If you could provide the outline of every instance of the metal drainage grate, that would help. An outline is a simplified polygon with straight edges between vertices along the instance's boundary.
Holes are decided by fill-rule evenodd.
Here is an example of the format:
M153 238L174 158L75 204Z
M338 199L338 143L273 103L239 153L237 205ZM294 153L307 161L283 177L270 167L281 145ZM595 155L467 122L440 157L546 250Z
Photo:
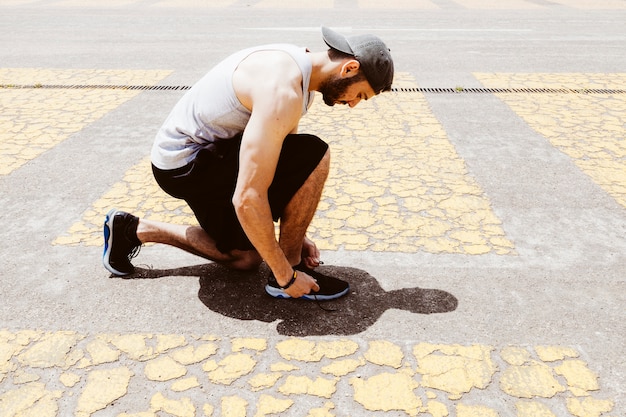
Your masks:
M417 87L411 88L393 87L390 91L398 93L421 93L444 94L626 94L626 90L622 89L606 89L584 88L575 89L563 88L466 88L462 87L450 88L427 87L425 88ZM192 86L155 85L157 86L141 85L108 85L104 84L92 85L91 84L79 85L32 84L28 85L0 84L0 89L101 89L124 90L159 91L182 91L189 90Z
M460 87L456 88L391 88L395 92L410 92L427 93L450 94L463 94L467 93L472 94L478 93L497 94L535 94L539 93L556 94L625 94L626 90L618 89L592 89L582 88L578 89L558 88L467 88Z
M81 85L65 85L43 84L22 85L8 84L0 84L0 88L11 89L102 89L125 90L165 91L176 90L187 90L191 88L190 86L178 86L158 85L154 86L142 85L108 85L104 84L94 85L89 84Z

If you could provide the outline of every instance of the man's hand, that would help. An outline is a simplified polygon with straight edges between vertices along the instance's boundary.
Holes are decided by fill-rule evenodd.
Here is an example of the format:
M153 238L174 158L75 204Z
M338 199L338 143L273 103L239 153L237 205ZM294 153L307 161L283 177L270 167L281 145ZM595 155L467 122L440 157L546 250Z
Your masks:
M316 280L304 272L300 271L296 271L296 280L285 292L293 298L298 298L310 293L319 291L320 288ZM307 268L313 269L320 265L320 253L315 243L306 237L303 239L302 252L302 260Z
M317 247L316 244L305 236L302 247L302 260L308 268L313 269L320 265L320 252Z
M305 273L300 271L296 271L297 276L295 282L288 288L284 291L290 296L294 298L299 298L304 295L319 291L320 288L315 279Z

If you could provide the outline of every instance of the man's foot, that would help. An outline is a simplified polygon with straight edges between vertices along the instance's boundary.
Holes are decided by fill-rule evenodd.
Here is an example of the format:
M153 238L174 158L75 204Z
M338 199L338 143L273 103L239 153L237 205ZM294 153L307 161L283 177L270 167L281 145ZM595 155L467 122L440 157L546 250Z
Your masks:
M136 232L139 219L131 214L113 209L106 215L103 228L104 240L103 265L107 270L116 275L121 276L128 275L134 271L134 266L129 261L138 254L142 244L136 236Z
M320 288L319 292L312 292L301 297L302 299L323 301L328 300L332 300L343 296L348 293L350 288L349 283L339 279L325 275L308 268L302 263L294 267L295 270L303 272L315 279ZM291 298L284 290L280 288L272 272L270 272L268 279L268 283L265 287L266 292L270 295L277 298Z

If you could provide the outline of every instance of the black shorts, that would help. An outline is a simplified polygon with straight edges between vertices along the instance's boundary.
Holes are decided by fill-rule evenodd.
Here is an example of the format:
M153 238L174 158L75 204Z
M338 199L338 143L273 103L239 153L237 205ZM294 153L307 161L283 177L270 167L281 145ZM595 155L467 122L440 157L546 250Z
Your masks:
M200 225L216 242L219 251L226 253L234 249L249 250L254 248L239 223L232 201L239 168L239 152L241 137L220 142L218 147L201 150L193 161L184 167L172 170L162 170L152 165L153 171L156 181L163 190L173 197L185 200L192 210ZM274 222L281 217L286 206L320 162L329 146L318 137L306 134L289 134L284 141L273 181L268 191L268 196Z

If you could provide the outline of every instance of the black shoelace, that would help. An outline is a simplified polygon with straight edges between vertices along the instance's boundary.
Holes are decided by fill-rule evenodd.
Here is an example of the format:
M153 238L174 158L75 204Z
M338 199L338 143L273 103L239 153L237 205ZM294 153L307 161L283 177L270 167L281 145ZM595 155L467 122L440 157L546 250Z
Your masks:
M323 306L319 299L318 299L316 294L313 294L313 296L319 308L327 312L335 312L338 310L335 308L328 308Z

